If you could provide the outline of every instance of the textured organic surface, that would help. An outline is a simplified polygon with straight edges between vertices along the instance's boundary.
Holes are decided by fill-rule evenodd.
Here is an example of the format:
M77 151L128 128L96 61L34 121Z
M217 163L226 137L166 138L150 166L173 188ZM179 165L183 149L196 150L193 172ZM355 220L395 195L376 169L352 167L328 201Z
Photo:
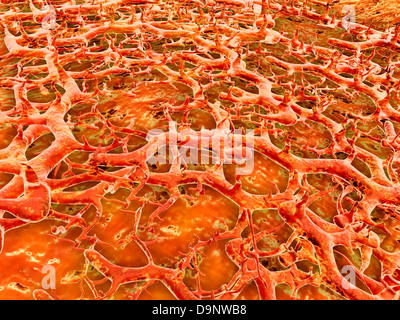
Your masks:
M1 242L0 269L0 299L397 299L400 288L400 213L398 208L400 193L400 141L399 80L400 28L392 25L387 28L358 24L346 31L342 25L343 14L322 0L297 1L195 0L191 1L97 0L53 1L54 16L43 9L44 1L2 1L0 9L0 221ZM197 138L205 128L223 141L223 130L254 129L254 171L242 176L234 170L243 165L224 163L223 151L217 163L201 164L186 163L176 147L165 146L171 164L153 164L148 150L160 150L160 140L146 134L153 129L167 130L170 123L177 122L177 145L184 145L189 134ZM42 288L43 266L54 266L56 274L55 289ZM342 269L356 273L356 284L351 285Z

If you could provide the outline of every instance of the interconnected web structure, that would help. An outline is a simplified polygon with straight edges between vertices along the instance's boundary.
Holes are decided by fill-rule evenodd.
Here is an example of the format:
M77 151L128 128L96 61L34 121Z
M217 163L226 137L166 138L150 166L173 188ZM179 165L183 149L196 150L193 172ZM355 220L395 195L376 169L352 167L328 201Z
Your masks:
M4 43L1 59L1 132L0 169L2 181L0 192L2 259L8 259L7 241L16 231L20 238L46 223L49 247L64 243L74 252L75 273L68 275L57 268L58 285L80 285L81 298L100 299L121 297L136 298L160 281L178 299L233 299L253 296L262 299L273 299L286 292L288 297L296 298L304 288L324 288L325 295L350 299L397 299L399 290L400 236L398 203L400 198L399 171L399 77L400 27L382 29L356 23L345 31L341 19L332 15L332 6L322 1L244 1L238 0L148 1L142 0L84 1L52 2L56 19L39 2L3 3L0 15ZM254 171L247 175L234 175L239 164L224 164L223 159L213 164L187 164L176 147L165 145L171 164L149 164L149 150L161 150L160 139L145 139L150 129L167 130L171 121L177 123L177 146L185 144L188 130L199 137L202 128L232 131L242 127L244 143L246 129L254 130ZM37 298L65 298L62 291L41 289L39 281L18 282L17 289ZM356 283L351 284L344 267L356 274ZM36 257L36 270L46 263Z

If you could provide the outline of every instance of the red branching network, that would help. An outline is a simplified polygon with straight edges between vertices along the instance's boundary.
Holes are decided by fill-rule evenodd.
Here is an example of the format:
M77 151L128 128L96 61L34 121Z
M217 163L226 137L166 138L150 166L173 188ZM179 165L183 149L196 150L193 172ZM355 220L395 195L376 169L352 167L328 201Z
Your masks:
M252 284L259 299L274 299L285 291L289 298L299 298L305 288L324 288L325 295L349 299L397 299L399 290L400 236L398 203L400 198L399 153L400 144L399 79L400 26L383 28L354 23L344 28L343 21L333 13L333 6L323 1L168 0L56 1L49 3L31 0L24 2L2 2L0 16L2 39L0 87L2 91L0 118L3 141L0 152L1 187L0 192L2 260L8 259L7 241L16 231L22 237L34 234L36 227L49 222L48 242L67 244L82 263L73 275L64 276L61 266L57 271L57 285L79 283L82 299L110 299L121 293L134 300L160 282L178 299L240 299ZM177 148L148 137L149 130L160 129L167 135L170 122L177 124L177 146L185 145L188 132L199 137L204 128L216 134L241 128L246 141L246 130L254 130L254 171L248 175L234 175L240 163L226 165L223 160L207 164L186 163ZM17 287L36 299L69 298L60 291L41 288L39 282L20 282ZM172 164L151 163L149 155L164 147ZM117 250L127 257L141 257L142 265L122 263L112 253ZM220 256L221 266L206 261L211 255ZM302 298L319 298L314 292Z

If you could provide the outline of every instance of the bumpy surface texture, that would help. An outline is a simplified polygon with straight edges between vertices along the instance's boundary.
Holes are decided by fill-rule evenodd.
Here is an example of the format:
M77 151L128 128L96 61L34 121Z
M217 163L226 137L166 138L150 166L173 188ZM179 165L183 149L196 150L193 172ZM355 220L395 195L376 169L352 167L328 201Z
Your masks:
M344 25L342 11L321 0L297 1L196 0L190 1L146 1L142 0L23 2L2 0L0 8L0 168L0 299L398 299L400 287L400 210L400 142L399 79L400 27L362 24ZM244 164L224 162L226 150L216 155L218 161L196 164L186 161L177 147L202 134L202 129L222 141L225 133L242 128L234 134L246 142L246 132L252 129L254 170L238 176L237 171ZM55 288L43 288L43 269L46 265L55 267ZM176 138L177 146L172 146L148 134L154 128ZM167 164L155 163L150 155L164 148L168 153ZM170 124L175 122L177 130L171 134Z

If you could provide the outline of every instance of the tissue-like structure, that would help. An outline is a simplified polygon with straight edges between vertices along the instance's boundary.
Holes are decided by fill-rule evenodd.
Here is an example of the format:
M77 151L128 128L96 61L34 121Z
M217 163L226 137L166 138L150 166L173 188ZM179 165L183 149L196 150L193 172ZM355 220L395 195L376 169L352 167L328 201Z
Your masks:
M320 0L121 0L21 1L1 0L0 13L0 299L398 299L400 287L400 208L400 79L400 27L393 23L357 17L368 12ZM196 149L204 135L222 143L216 151L206 144ZM187 153L202 154L201 161L188 161ZM241 143L229 147L224 143L233 137ZM243 157L228 157L237 149ZM251 170L243 170L251 162Z

